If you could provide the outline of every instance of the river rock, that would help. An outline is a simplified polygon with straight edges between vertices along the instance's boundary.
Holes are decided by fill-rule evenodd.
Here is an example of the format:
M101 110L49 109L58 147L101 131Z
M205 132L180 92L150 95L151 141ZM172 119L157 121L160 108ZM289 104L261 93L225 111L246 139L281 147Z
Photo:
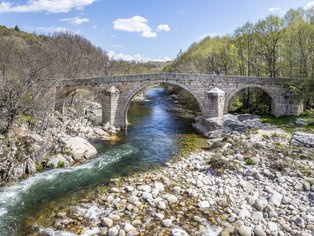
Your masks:
M175 195L169 194L166 196L167 201L170 203L174 203L178 202L178 199Z
M171 233L172 236L189 236L189 234L185 231L181 229L176 228L172 230Z
M270 199L270 202L276 206L280 206L281 204L281 203L283 196L277 192L275 191L274 191Z
M65 157L63 155L60 154L50 157L46 165L46 167L51 168L55 168L63 166L68 166L69 164L69 163Z
M312 148L314 147L314 134L303 132L295 132L293 135L293 142L302 146Z
M144 186L140 186L139 185L138 190L145 192L151 192L151 187L148 185L142 185Z
M240 235L241 236L251 236L252 234L252 230L251 228L244 225L242 225L238 230L238 231Z
M251 217L251 213L245 208L243 209L241 209L238 215L241 220L244 220L246 218L250 218Z
M164 227L168 227L169 228L172 224L172 220L170 219L164 219L163 221L162 219L162 224Z
M304 220L300 217L297 217L294 222L295 222L295 224L299 227L303 229L304 227L305 229L305 224Z
M268 222L267 227L268 225L268 228L271 233L271 235L277 235L278 233L278 228L276 223L272 222Z
M134 204L139 201L138 197L134 196L129 196L127 199L128 202L132 204Z
M265 232L261 226L259 225L257 225L254 230L254 235L257 236L267 236Z
M266 199L262 198L261 199L257 199L255 202L254 206L255 206L257 210L262 211L263 211L266 206L267 206L268 202Z
M198 203L198 207L201 208L209 208L210 206L209 202L207 201L202 201Z
M163 183L159 182L155 182L154 186L155 184L155 190L156 188L159 192L163 192L164 191L164 187Z
M111 228L113 225L113 220L109 218L105 217L101 219L101 222L103 226L108 226L106 227Z
M125 230L121 229L119 232L119 235L117 236L126 236L126 234Z
M63 137L62 139L61 137L61 141L70 151L70 153L75 160L78 161L82 160L84 158L88 159L97 154L97 149L86 140L80 137Z
M132 231L135 232L136 230L136 228L132 225L128 223L125 223L124 229L126 233L128 233Z
M111 227L113 228L109 228L108 232L108 236L117 236L119 234L119 230L115 227Z
M167 207L165 202L163 201L158 201L156 205L157 207L158 208L162 210L165 210Z

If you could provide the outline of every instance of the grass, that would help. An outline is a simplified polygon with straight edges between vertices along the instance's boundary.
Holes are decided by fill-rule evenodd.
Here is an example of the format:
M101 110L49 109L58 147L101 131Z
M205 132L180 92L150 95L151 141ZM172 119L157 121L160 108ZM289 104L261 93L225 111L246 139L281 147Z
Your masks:
M37 172L41 172L43 169L43 167L41 163L37 163L39 164L36 164L36 170Z
M62 161L59 161L58 164L57 168L58 167L59 168L63 168L65 165L66 164Z
M277 118L269 114L265 114L260 116L263 123L269 123L277 126L281 128L290 133L293 132L300 131L304 131L314 133L314 109L311 109L300 114L300 116L289 116L277 117ZM309 122L308 124L304 126L296 124L297 118L301 118Z
M246 159L245 161L246 165L255 165L256 164L255 161L249 158L250 159Z

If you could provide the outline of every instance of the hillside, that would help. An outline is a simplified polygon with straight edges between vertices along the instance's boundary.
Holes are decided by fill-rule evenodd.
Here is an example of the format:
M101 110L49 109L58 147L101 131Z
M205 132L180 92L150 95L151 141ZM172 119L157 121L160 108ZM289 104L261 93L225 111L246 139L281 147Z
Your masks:
M218 71L232 75L277 77L314 79L314 11L310 10L306 11L302 9L296 10L289 10L284 17L270 16L255 23L247 23L235 30L232 35L212 37L208 37L199 42L192 44L186 52L179 54L172 64L167 65L164 69L165 71L182 72L212 73Z
M50 112L53 105L54 98L52 89L56 80L68 78L86 78L94 76L119 75L124 74L147 73L152 73L160 70L160 66L155 64L130 62L110 60L106 52L102 49L95 46L84 37L68 32L55 33L49 36L39 35L23 32L16 26L13 30L0 25L0 75L0 133L4 134L8 132L18 117L23 121L38 126L42 129L47 125L47 117Z

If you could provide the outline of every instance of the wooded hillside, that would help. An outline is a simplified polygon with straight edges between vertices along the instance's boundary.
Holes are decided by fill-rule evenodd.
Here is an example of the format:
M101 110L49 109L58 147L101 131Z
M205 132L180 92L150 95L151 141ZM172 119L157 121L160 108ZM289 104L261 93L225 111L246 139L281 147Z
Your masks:
M186 72L251 76L258 76L276 78L292 78L294 81L287 82L287 87L296 92L304 100L307 107L313 107L314 102L314 9L310 9L306 11L302 9L295 10L291 9L282 17L271 15L264 19L260 20L255 24L248 22L234 31L232 35L219 36L215 37L208 37L198 43L193 43L187 51L179 54L174 62L166 66L163 70L171 72ZM253 100L248 97L248 90L242 94L243 100Z
M53 98L51 91L56 80L60 79L75 78L83 78L95 76L99 76L154 72L161 69L157 65L146 63L130 62L110 60L104 50L93 45L88 40L81 36L68 32L55 33L49 36L32 34L20 31L17 26L12 30L0 25L0 124L0 133L4 133L8 132L13 123L19 115L22 120L36 125L45 124L49 110L52 106ZM41 125L41 130L45 127Z

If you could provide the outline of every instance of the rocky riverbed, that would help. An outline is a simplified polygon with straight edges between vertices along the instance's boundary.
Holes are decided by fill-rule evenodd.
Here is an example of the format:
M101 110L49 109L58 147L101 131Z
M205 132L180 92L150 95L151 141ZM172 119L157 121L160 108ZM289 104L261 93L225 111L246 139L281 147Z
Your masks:
M56 112L50 118L50 124L48 128L42 132L31 129L25 125L13 127L7 136L0 136L0 185L4 185L44 170L69 166L81 163L93 157L97 152L96 148L87 140L100 139L104 140L112 138L117 132L116 128L112 126L108 123L103 126L95 126L87 117L65 116Z
M52 213L52 221L43 225L32 222L32 226L40 235L107 235L111 236L136 235L240 235L244 236L257 235L313 235L314 231L314 161L314 151L312 147L300 140L300 134L292 135L268 125L266 129L251 129L242 134L236 132L227 137L210 140L208 150L203 150L185 157L168 162L165 167L145 173L123 178L113 179L104 192L91 199L83 199L77 203ZM305 140L309 142L313 141L313 135L307 134Z

